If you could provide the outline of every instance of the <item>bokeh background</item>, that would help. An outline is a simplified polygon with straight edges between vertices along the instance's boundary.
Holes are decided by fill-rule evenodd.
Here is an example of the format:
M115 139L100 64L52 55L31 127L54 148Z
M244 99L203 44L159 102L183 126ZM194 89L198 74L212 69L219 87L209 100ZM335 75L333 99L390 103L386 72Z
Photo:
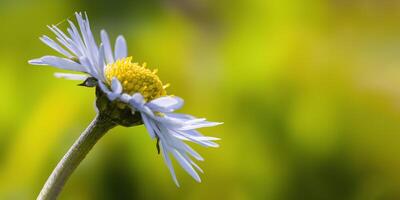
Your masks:
M57 79L52 76L57 69L27 65L27 60L55 52L39 41L38 37L43 34L52 35L45 25L59 23L60 28L66 29L65 18L72 18L74 11L87 11L96 37L101 29L107 29L112 39L122 33L127 39L130 53L136 61L148 63L149 68L158 68L161 79L171 84L168 92L183 97L187 103L181 112L206 117L211 120L226 122L222 126L201 130L204 134L222 138L219 149L205 149L192 145L207 159L199 165L204 169L203 182L199 185L175 164L181 188L175 186L161 156L156 154L155 141L151 140L144 127L125 128L119 127L112 130L99 142L73 175L60 196L62 200L121 199L195 199L344 200L394 200L400 198L400 2L395 0L187 0L137 0L115 1L42 0L38 1L0 0L0 199L34 199L55 165L94 116L94 89L77 87L78 82Z

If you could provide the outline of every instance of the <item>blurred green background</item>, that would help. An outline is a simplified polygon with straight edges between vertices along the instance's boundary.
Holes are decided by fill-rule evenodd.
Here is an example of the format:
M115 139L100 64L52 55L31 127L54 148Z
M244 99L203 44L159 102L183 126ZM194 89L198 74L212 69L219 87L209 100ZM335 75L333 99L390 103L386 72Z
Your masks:
M64 31L67 25L62 22L76 11L87 11L96 37L102 28L107 29L112 39L121 33L127 38L130 53L136 61L148 63L149 68L158 68L161 80L172 85L168 91L184 98L187 105L180 111L226 123L222 126L201 130L204 134L222 138L219 149L206 149L193 145L207 160L199 165L204 169L203 182L199 185L175 163L181 188L175 186L161 156L156 154L155 141L151 140L144 127L125 128L119 127L112 130L99 142L73 175L62 192L60 199L88 200L93 199L201 199L340 200L400 199L400 86L400 2L393 0L224 0L138 0L114 1L42 0L38 1L0 0L0 9L0 199L34 199L55 165L94 116L94 89L75 86L78 82L55 79L52 74L59 70L49 67L29 66L27 60L55 52L39 41L38 37L43 34L52 35L45 25L61 22L60 26Z

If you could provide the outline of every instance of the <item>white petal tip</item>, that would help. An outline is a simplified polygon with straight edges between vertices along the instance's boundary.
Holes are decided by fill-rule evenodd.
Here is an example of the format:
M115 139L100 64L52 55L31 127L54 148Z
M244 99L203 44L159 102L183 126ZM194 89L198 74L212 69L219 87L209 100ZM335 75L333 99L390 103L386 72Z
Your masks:
M29 64L34 65L45 65L41 59L40 58L38 59L33 59L28 61Z
M81 74L77 74L61 73L54 73L54 76L57 78L62 78L70 80L76 80L83 81L87 79L89 77L86 75Z

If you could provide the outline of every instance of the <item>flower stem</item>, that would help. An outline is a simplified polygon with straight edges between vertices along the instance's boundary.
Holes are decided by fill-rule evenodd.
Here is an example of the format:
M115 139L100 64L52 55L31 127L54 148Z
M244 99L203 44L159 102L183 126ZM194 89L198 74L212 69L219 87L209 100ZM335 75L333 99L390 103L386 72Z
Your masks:
M98 114L95 118L82 134L79 137L68 151L57 165L47 180L40 193L36 200L52 200L56 199L68 179L73 172L97 142L105 133L116 125L107 115Z

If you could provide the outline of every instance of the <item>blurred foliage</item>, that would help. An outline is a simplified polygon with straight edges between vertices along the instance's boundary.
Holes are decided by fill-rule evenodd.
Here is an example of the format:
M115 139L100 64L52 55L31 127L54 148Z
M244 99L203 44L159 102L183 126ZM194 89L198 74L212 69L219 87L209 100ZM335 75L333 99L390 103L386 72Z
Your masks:
M103 138L73 175L59 199L238 199L306 199L358 200L379 199L400 199L400 88L400 58L400 2L388 0L235 0L231 1L193 0L78 1L56 0L1 0L0 5L0 19L2 23L0 34L0 92L0 199L34 199L53 168L94 115L94 90L75 86L76 82L57 79L51 75L58 70L48 67L28 66L27 60L54 52L37 39L42 34L52 35L45 25L60 23L61 28L67 27L63 21L77 11L87 11L95 34L104 27L114 39L120 32L127 38L130 54L139 62L146 61L151 68L158 68L162 81L171 83L169 93L183 97L187 103L182 111L226 123L221 127L201 130L206 134L222 138L220 149L204 149L195 147L207 160L199 165L204 169L203 183L198 184L176 166L182 188L176 188L162 159L156 152L155 146L144 127L126 128L115 128Z

